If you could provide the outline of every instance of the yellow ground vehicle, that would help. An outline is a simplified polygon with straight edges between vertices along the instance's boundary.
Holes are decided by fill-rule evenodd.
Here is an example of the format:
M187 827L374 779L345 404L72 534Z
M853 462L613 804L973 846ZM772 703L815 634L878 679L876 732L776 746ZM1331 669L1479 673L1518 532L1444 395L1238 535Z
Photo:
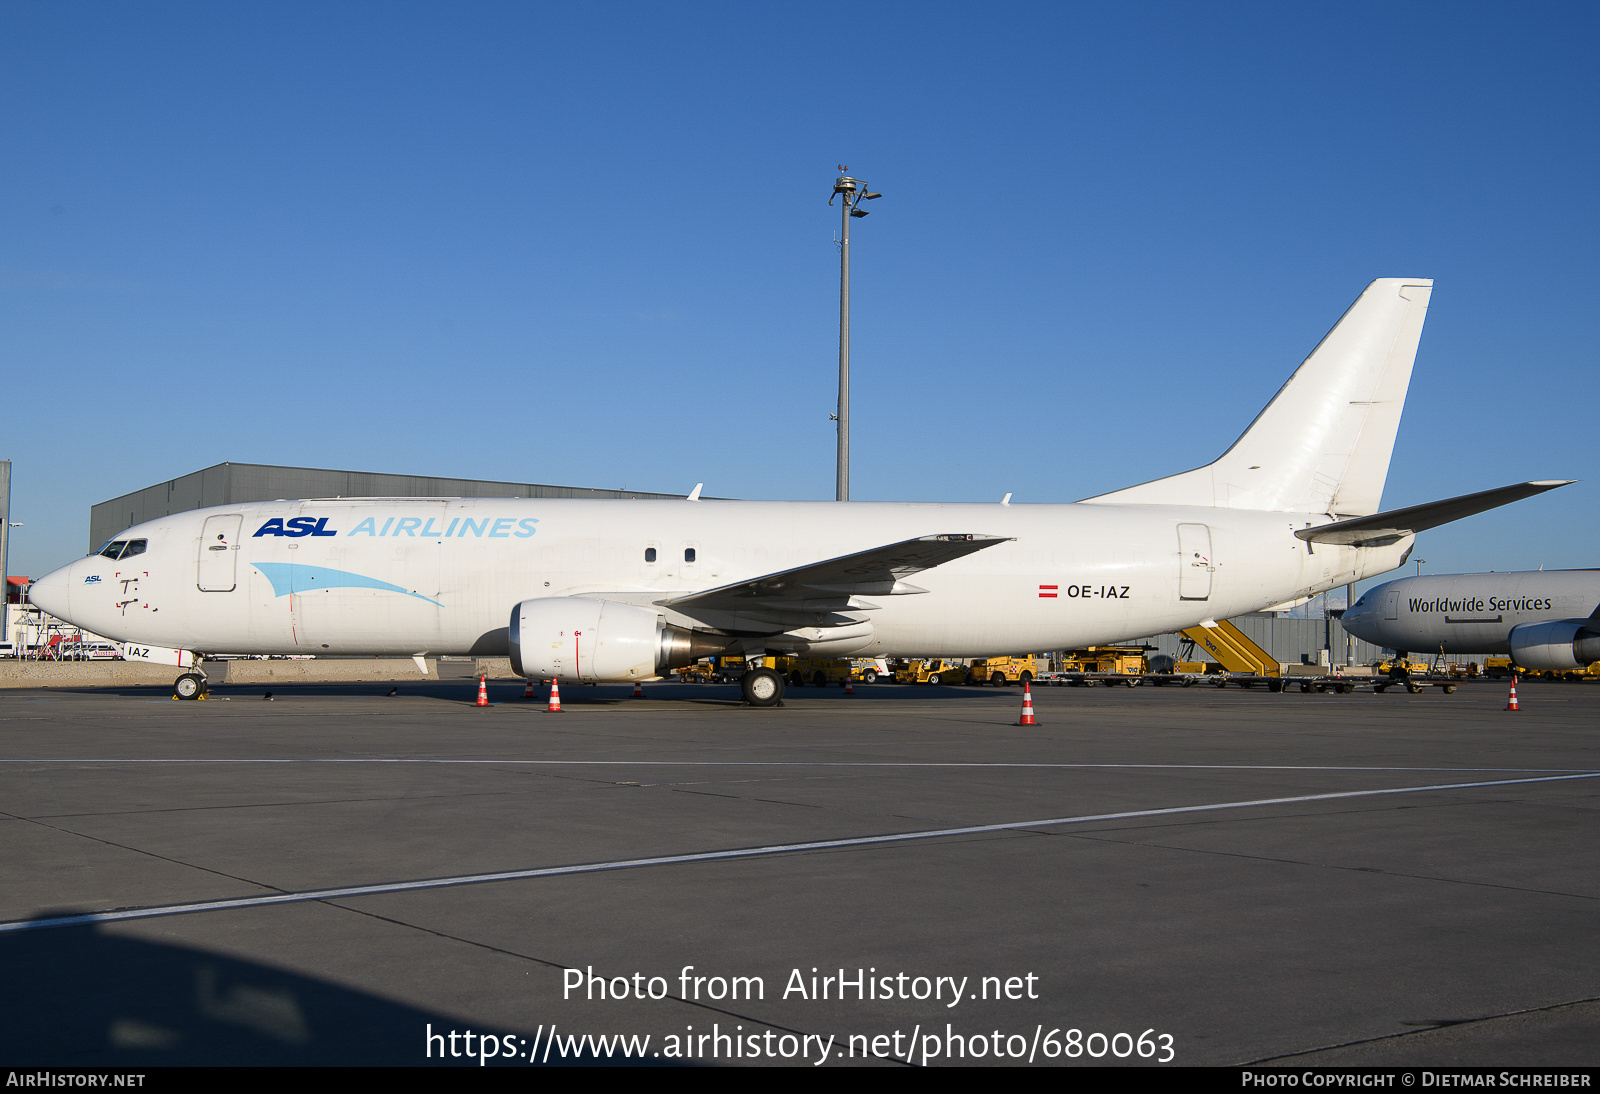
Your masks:
M1396 658L1391 658L1377 662L1374 666L1375 674L1380 677L1394 675L1402 667ZM1429 666L1427 662L1421 660L1408 658L1404 663L1403 672L1408 675L1427 675L1429 671Z
M1140 675L1147 671L1145 652L1142 647L1089 647L1064 653L1059 662L1059 671L1068 672L1125 675Z
M680 682L695 683L708 683L714 678L717 672L717 667L711 658L705 658L675 671L675 674Z
M894 678L896 682L939 685L964 684L969 682L969 669L955 660L937 659L914 659L895 669Z
M1042 667L1032 654L1021 657L994 657L975 660L970 667L971 681L975 684L990 683L996 686L1030 682L1038 676Z
M768 659L774 662L771 666L786 676L792 686L802 686L807 683L817 686L844 685L847 681L868 684L875 683L884 672L885 666L870 658L838 658L834 659L790 657Z
M1527 670L1516 665L1512 658L1503 656L1486 657L1483 668L1483 674L1492 679L1506 678L1515 673L1523 679L1533 679L1579 681L1600 678L1600 661L1590 665L1585 669L1562 671L1549 671Z

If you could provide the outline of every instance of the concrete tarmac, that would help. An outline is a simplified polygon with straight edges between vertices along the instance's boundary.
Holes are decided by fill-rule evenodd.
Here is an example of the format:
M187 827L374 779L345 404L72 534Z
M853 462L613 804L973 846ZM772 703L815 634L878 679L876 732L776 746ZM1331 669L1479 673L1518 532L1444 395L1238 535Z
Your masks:
M0 958L9 986L0 1003L0 1062L10 1065L317 1064L767 1064L1592 1065L1600 1061L1600 846L1600 687L1525 683L1519 713L1506 712L1502 685L1466 685L1455 694L1273 695L1229 689L1037 689L1038 726L1018 727L1018 688L791 688L783 709L745 709L731 686L567 687L559 715L508 683L490 683L491 708L473 707L474 680L392 683L218 689L207 702L172 702L158 686L0 693Z

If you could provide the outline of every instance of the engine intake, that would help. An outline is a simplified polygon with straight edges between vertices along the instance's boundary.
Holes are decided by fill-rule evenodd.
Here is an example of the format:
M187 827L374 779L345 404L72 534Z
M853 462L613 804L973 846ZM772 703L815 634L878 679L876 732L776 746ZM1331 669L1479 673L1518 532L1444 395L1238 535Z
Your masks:
M653 609L581 597L554 597L525 600L512 609L509 627L509 651L513 671L524 677L583 682L621 682L650 679L714 653L721 653L736 639L672 626Z

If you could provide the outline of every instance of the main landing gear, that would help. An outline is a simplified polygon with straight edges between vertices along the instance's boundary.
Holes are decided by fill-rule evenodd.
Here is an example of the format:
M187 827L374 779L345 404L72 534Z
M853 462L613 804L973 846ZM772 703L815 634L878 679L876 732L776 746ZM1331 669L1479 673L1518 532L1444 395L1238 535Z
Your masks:
M760 707L771 707L781 705L785 684L783 676L770 668L758 668L745 673L740 682L744 701L751 706Z

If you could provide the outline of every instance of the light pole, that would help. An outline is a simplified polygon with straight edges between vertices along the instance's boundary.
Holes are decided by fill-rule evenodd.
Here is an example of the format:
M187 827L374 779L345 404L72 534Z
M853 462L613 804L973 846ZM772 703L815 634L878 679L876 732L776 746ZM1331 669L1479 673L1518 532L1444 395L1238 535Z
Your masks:
M834 417L837 423L836 501L849 501L849 468L849 230L851 218L865 217L869 212L858 208L860 201L878 198L881 194L867 191L865 183L844 174L849 168L839 164L840 176L835 182L829 203L831 207L835 197L842 198L840 252L841 258L839 385L837 411Z

